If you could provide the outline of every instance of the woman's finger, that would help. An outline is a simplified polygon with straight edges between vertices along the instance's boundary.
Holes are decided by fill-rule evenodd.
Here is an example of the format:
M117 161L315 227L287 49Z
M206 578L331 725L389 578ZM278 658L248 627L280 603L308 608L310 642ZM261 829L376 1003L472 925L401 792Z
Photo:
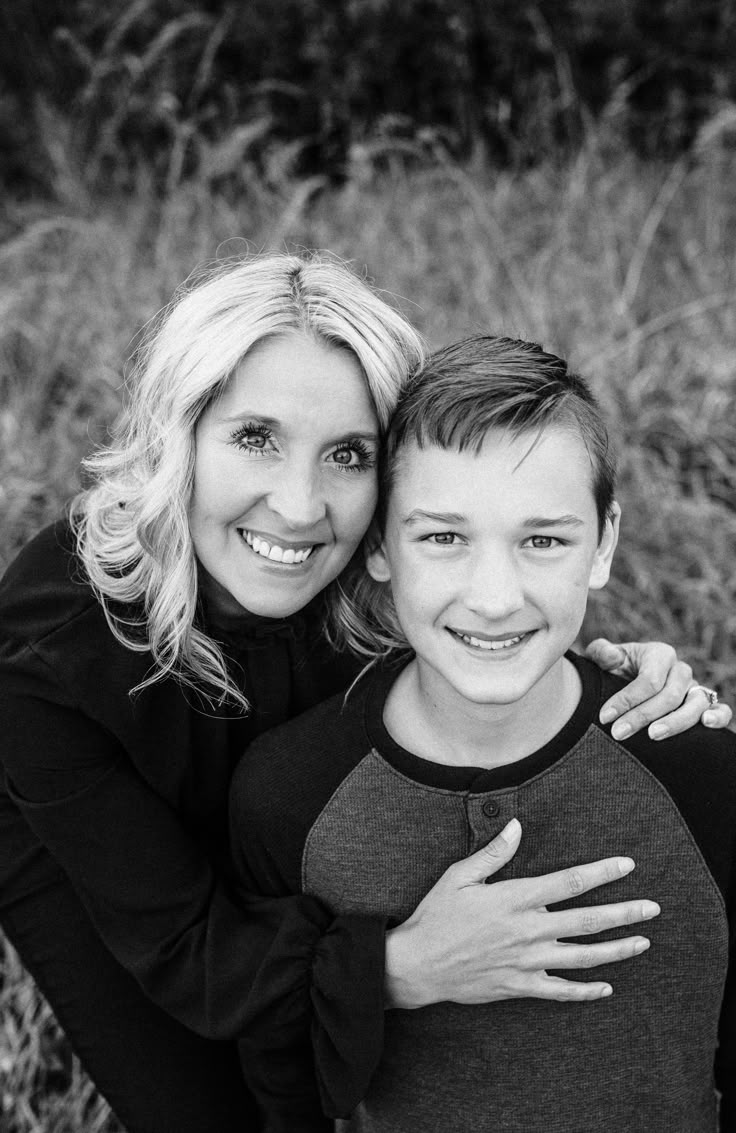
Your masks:
M448 872L452 874L455 882L460 885L469 885L482 883L490 876L495 873L513 857L519 846L521 835L521 826L517 819L512 819L492 841L471 855L450 867Z
M718 703L718 704L705 710L701 718L702 723L706 726L712 728L727 728L733 718L733 712L730 706L725 703Z
M517 892L517 907L521 909L537 909L576 896L599 886L611 883L630 873L634 868L634 861L628 857L612 857L592 863L588 863L534 878L519 879L501 884L515 887Z
M558 939L596 934L610 929L634 924L654 918L661 912L660 907L656 902L649 900L632 900L626 902L590 907L570 909L563 912L545 912L542 919L544 936L548 939Z
M660 740L682 732L702 721L709 727L727 727L733 714L728 704L712 705L708 690L699 685L692 684L683 703L674 711L665 715L650 726L648 730L649 737L654 740Z
M612 728L612 738L622 740L637 732L680 707L692 682L692 670L687 663L679 661L669 669L663 688L659 682L659 676L648 669L642 668L636 679L605 702L600 711L599 718L603 724L616 720Z
M650 946L649 939L640 935L619 940L587 944L559 943L555 944L556 958L545 965L548 970L562 969L569 970L586 969L610 963L615 963L632 958L646 951Z
M692 680L692 671L689 665L678 660L676 651L668 644L661 642L629 642L613 644L604 639L597 639L586 649L586 655L603 669L632 681L623 692L628 692L634 685L638 686L633 698L626 700L627 708L641 702L665 689L669 690L674 698L672 708L682 701Z
M625 645L613 643L604 638L597 638L590 642L582 654L605 671L613 672L621 676L635 676L634 672L630 670L628 655Z
M599 982L583 983L541 973L522 994L526 997L530 997L562 1002L583 1002L596 1000L610 996L614 990L610 984Z

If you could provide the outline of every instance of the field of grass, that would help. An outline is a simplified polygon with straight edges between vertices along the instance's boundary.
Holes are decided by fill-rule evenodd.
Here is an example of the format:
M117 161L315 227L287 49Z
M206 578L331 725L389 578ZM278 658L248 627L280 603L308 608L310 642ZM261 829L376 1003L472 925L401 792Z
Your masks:
M237 193L216 193L204 182L176 188L159 204L143 186L124 200L92 200L70 189L66 210L21 202L8 208L1 225L0 272L0 569L25 540L56 513L78 486L78 460L104 433L120 402L124 364L135 335L197 264L220 256L297 246L327 248L353 262L393 295L434 346L478 329L528 337L563 355L592 380L609 412L619 447L623 534L612 583L591 607L586 634L669 640L693 665L698 676L736 703L736 257L736 153L714 128L690 157L670 166L648 165L592 142L572 165L507 174L436 160L408 171L384 154L379 176L374 154L357 154L351 176L341 189L288 176L246 180ZM0 969L0 1132L10 1133L115 1133L119 1127L85 1079L8 947Z

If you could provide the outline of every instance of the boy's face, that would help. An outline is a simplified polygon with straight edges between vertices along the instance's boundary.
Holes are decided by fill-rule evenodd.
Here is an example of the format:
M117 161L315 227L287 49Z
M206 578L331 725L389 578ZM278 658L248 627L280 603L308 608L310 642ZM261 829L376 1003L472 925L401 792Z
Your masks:
M382 545L366 559L370 574L379 581L390 581L397 613L407 639L414 650L424 685L478 704L512 704L522 699L554 668L577 637L584 616L588 590L605 586L617 538L619 510L607 524L599 542L590 460L581 437L564 427L549 427L535 443L536 434L526 433L514 439L506 429L490 430L479 453L409 445L400 453Z

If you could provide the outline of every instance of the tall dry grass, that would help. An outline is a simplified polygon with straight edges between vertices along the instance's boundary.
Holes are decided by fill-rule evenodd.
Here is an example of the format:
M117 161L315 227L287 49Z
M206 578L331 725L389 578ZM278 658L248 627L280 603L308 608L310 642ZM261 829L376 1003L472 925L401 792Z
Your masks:
M609 413L619 444L623 532L613 580L589 611L587 635L668 639L695 666L698 676L736 701L736 208L733 192L736 155L728 145L727 123L715 122L690 156L669 167L642 164L592 138L574 164L513 174L451 164L435 146L433 160L408 171L392 152L355 151L349 178L340 190L292 177L289 152L272 151L268 176L252 172L218 193L207 179L174 187L161 203L142 185L125 199L86 202L61 213L18 203L6 216L0 275L0 566L40 526L52 518L78 486L78 460L104 433L120 402L124 364L137 331L199 262L221 255L298 246L327 247L368 271L436 345L477 329L529 337L564 355L592 379ZM5 1133L113 1133L118 1127L91 1090L8 947L5 954L0 995L0 1129Z

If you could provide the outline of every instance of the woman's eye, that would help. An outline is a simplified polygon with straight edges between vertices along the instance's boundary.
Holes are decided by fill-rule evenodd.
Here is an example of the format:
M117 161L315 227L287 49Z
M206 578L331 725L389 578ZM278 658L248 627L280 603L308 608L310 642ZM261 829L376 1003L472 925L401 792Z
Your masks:
M373 467L375 463L374 457L370 450L363 444L356 441L339 446L330 455L330 460L341 469L358 472Z
M456 534L452 532L442 532L433 534L428 537L428 541L436 545L445 546L450 546L455 544L458 538Z
M255 433L249 434L242 438L242 442L252 448L259 449L265 448L266 444L266 439L262 434Z
M256 455L266 452L270 447L269 443L273 436L271 430L264 426L258 426L250 424L246 424L235 431L232 435L232 443L245 452Z
M333 455L335 463L345 466L349 466L357 461L358 457L354 450L348 449L337 449Z

